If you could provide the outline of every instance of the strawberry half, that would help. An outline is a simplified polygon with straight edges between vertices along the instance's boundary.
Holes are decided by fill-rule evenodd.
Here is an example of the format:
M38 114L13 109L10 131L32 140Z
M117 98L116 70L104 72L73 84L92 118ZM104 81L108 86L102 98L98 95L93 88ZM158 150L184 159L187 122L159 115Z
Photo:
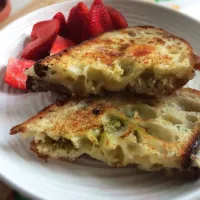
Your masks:
M52 47L50 51L50 55L56 54L57 53L63 50L75 45L74 42L66 38L64 38L58 35L56 38L56 40L54 42Z
M7 84L15 88L21 89L22 90L26 90L26 81L27 77L24 73L26 69L31 67L35 62L31 60L22 60L15 58L10 58L7 66L5 75L4 80Z
M27 59L36 60L42 58L48 54L57 35L60 30L60 24L59 20L55 19L52 20L44 21L38 23L34 25L32 30L31 37L32 41L29 42L25 47L22 53L21 57Z
M109 6L106 6L107 9L113 24L114 28L118 30L119 29L127 28L128 26L128 24L125 18L120 12L113 8Z
M90 10L88 16L88 22L85 23L88 23L88 29L91 36L95 36L103 33L109 31L113 30L113 25L111 19L105 6L103 5L97 4L99 5L94 5Z
M63 13L59 12L52 18L54 19L58 19L60 22L60 30L59 35L64 36L64 37L67 36L67 24L65 19L65 15L64 17Z
M58 20L56 19L54 20L48 20L39 22L35 24L34 25L32 29L31 35L31 39L35 39L35 38L43 36L47 31L54 32L58 33L60 30L60 24Z
M87 7L83 2L79 2L76 6L72 8L69 14L68 21L67 20L68 33L68 37L76 43L80 43L81 41L81 36L84 24L84 21L87 16L87 15L89 11Z
M99 5L103 5L103 1L101 0L94 0L91 7L92 7L99 4Z
M81 36L81 41L84 41L92 37L89 31L89 16L86 16L85 21L84 19L84 24Z

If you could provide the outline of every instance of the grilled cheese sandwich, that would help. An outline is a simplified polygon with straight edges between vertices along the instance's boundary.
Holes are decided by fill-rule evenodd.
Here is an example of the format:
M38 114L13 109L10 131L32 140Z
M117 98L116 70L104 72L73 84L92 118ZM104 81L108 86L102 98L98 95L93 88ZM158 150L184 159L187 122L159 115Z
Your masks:
M26 74L28 75L27 84L27 88L32 91L45 91L52 90L70 93L77 96L87 96L90 94L101 94L105 92L115 92L128 90L134 93L143 94L150 96L155 96L168 95L184 85L194 77L194 68L198 63L197 58L194 54L191 46L184 40L171 34L164 30L158 28L143 26L132 27L116 31L105 33L97 37L65 50L55 55L47 57L35 63L34 66L27 70Z
M93 158L104 162L113 167L124 167L132 164L137 165L140 170L151 171L165 169L175 169L183 171L200 166L200 160L198 146L200 135L200 92L192 89L181 89L169 97L157 99L145 99L133 97L130 93L126 93L110 94L105 97L90 97L85 99L73 97L65 102L58 102L48 107L40 112L35 116L21 124L16 126L11 129L11 134L22 133L25 137L33 136L34 138L30 148L39 156L43 158L65 159L73 161L86 154Z

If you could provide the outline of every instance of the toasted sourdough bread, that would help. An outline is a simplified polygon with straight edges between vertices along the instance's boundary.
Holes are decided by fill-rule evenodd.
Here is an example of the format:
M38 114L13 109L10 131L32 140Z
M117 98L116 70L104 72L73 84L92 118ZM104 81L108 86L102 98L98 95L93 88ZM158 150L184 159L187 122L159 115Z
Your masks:
M38 156L45 158L67 159L72 161L85 154L93 158L104 162L113 167L121 167L136 163L139 169L149 171L165 169L172 169L185 170L192 169L200 166L200 159L198 156L198 144L200 137L200 92L192 89L181 89L172 95L162 99L157 100L153 99L149 100L134 97L128 93L111 94L106 97L92 97L85 99L72 98L65 102L59 102L50 106L43 110L33 117L23 123L12 128L10 134L15 134L21 132L26 136L34 136L34 140L31 144L31 150L38 154Z
M100 94L106 91L123 91L127 89L134 92L151 96L156 96L167 95L186 84L191 79L194 77L194 66L198 63L197 58L193 53L191 46L184 40L171 34L164 30L158 28L146 27L134 27L106 33L52 56L47 57L39 61L27 71L28 76L27 84L27 88L32 91L45 91L52 90L70 93L80 96L86 96L89 94Z

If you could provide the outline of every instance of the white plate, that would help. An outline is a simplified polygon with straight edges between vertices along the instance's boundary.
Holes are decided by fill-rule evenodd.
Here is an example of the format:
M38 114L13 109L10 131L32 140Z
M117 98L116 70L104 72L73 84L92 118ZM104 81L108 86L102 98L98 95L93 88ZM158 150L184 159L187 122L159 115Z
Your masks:
M83 159L74 164L66 162L51 161L47 163L37 158L37 156L29 151L29 142L22 139L19 135L10 137L9 133L9 129L13 126L23 121L34 114L46 105L53 101L54 96L50 93L44 94L39 93L35 94L31 93L25 94L9 87L3 83L3 78L7 61L10 56L18 56L22 47L24 40L30 33L32 26L35 22L51 18L56 12L61 11L67 15L71 7L77 3L77 1L68 1L39 10L28 15L16 21L1 31L0 36L1 51L0 56L0 129L1 133L0 142L0 169L1 177L10 184L17 189L36 199L61 200L67 199L74 200L84 199L91 200L125 200L157 199L161 200L178 199L199 199L200 195L200 181L190 183L168 180L166 178L155 173L134 172L133 168L118 169L108 168L100 162ZM105 0L105 3L109 4L118 9L124 14L130 26L139 25L152 25L164 28L184 38L189 41L197 53L200 54L200 24L196 21L186 16L168 9L148 3L138 1L118 0ZM188 85L200 89L200 85L198 85L199 75ZM91 1L86 1L89 6Z
M199 20L200 22L200 3L197 3L193 5L185 8L181 10L183 13L187 14L192 17Z

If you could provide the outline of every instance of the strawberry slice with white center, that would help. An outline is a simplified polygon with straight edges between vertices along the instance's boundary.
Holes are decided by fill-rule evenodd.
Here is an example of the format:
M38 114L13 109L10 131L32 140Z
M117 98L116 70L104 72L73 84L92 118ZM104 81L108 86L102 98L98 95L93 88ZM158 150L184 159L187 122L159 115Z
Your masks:
M26 81L27 77L24 73L26 69L31 67L35 62L31 60L22 60L15 58L10 58L8 62L4 79L5 82L12 87L17 88L22 90L26 90Z
M75 44L72 40L62 37L58 35L56 38L56 40L54 42L52 47L50 51L50 55L56 54L57 53L63 50L75 45Z

